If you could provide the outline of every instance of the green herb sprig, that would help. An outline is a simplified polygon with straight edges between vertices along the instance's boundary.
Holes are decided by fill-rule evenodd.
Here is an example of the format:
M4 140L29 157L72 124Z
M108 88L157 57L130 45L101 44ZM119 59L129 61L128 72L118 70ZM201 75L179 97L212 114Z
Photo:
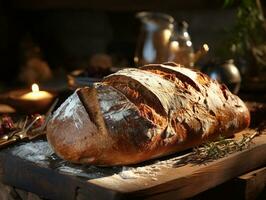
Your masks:
M260 134L260 132L256 131L254 133L244 134L241 139L238 140L230 138L224 138L223 136L219 136L219 138L215 141L207 142L205 143L201 146L194 148L192 152L185 155L176 160L175 166L178 167L178 166L182 166L189 163L194 164L205 164L207 163L229 155L230 154L245 150L245 149L249 148L252 143L252 141L256 136Z
M261 59L261 54L264 54L264 46L262 47L260 46L266 42L265 36L266 30L266 25L263 11L262 6L260 0L224 0L224 7L228 7L233 5L237 5L236 16L236 23L234 27L231 31L230 37L228 41L229 43L229 47L234 55L238 57L243 57L247 58L247 55L251 59L255 57L256 62L260 65L265 66L265 60Z

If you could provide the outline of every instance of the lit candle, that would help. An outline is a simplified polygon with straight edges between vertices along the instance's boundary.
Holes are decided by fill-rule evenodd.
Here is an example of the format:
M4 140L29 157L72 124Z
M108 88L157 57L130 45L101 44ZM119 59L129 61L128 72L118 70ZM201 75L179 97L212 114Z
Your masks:
M54 96L50 93L46 91L41 91L40 92L39 87L35 82L32 86L32 92L27 93L21 96L21 99L27 100L31 100L35 101L38 100L49 99L53 97Z

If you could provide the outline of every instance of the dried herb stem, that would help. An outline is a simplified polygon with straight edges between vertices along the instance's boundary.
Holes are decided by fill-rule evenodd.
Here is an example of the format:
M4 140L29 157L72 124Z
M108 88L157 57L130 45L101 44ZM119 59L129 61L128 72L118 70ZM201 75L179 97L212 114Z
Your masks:
M229 138L229 139L223 138L225 137L220 136L217 141L209 142L204 143L203 145L198 147L194 148L192 152L183 156L179 157L176 162L175 165L176 166L184 165L189 163L196 164L202 164L225 157L226 156L233 153L244 150L248 148L252 142L253 138L260 134L260 133L261 132L257 131L251 134L244 134L241 139L238 140Z

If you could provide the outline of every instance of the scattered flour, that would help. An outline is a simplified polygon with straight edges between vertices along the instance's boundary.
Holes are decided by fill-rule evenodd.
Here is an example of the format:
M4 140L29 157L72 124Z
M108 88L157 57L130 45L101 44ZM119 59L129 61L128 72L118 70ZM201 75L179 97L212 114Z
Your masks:
M89 179L97 178L101 177L97 172L93 173L88 173L82 169L81 168L73 167L65 165L63 165L56 169L63 173L81 177Z
M124 179L128 179L147 178L151 178L151 180L155 181L158 179L157 176L160 172L162 169L169 168L173 168L175 164L179 163L182 159L183 158L187 156L189 154L185 154L180 156L179 156L165 160L159 161L154 161L154 163L142 166L136 167L123 167L121 171L116 175L119 175L120 178Z
M124 166L122 167L115 167L103 168L91 165L87 166L71 164L59 158L55 158L55 163L57 163L53 169L58 170L59 172L81 177L91 179L109 176L115 175L123 179L151 178L151 180L155 181L158 179L157 177L161 170L167 168L171 168L177 163L184 157L188 155L186 154L181 156L170 158L166 160L158 161L141 166L128 167ZM22 144L13 148L11 151L12 154L26 160L42 165L46 166L50 166L51 158L54 153L46 141L39 140L41 141L35 141Z
M36 141L34 142L30 142L14 147L11 152L14 155L27 160L30 161L40 164L45 164L48 157L52 155L54 153L46 141Z

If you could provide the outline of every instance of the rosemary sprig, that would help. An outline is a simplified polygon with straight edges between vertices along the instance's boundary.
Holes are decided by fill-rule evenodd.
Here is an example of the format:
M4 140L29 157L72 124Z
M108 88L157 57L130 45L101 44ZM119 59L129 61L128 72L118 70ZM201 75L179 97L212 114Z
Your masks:
M250 135L248 134L243 135L242 139L238 140L239 141L232 139L227 139L221 136L219 137L218 141L205 143L202 147L198 147L193 150L192 159L200 163L215 160L226 156L226 155L234 153L238 151L241 151L248 148L250 145L252 140L257 134L257 132Z
M252 142L253 138L260 134L259 130L254 132L255 133L249 134L244 134L241 139L237 140L229 138L224 138L223 136L219 136L218 140L217 141L207 142L205 143L201 146L194 148L192 152L187 154L184 156L180 157L174 165L175 166L182 166L189 163L196 164L204 164L220 158L222 158L230 154L247 149L248 148L249 148Z

